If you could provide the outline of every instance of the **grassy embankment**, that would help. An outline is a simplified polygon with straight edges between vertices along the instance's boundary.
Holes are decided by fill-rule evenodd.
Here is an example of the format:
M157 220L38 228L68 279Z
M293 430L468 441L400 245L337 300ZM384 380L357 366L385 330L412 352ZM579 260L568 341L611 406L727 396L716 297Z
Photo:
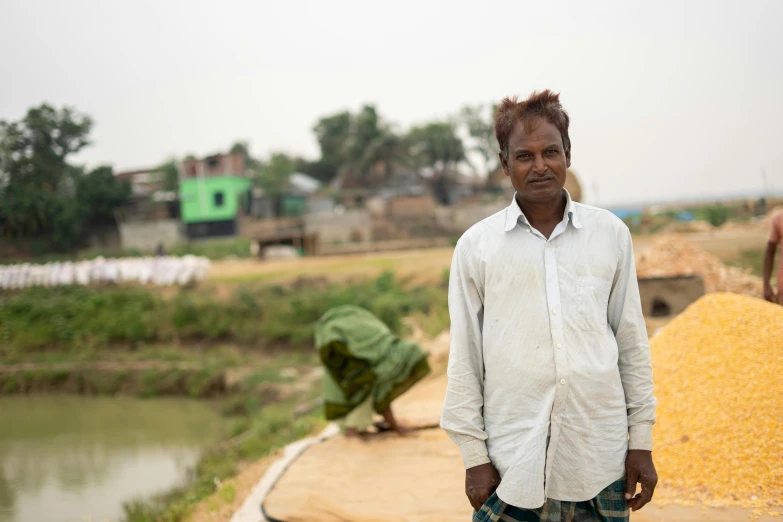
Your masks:
M729 260L728 264L747 269L749 269L752 274L761 277L763 276L764 249L755 249L751 250L746 250L741 252L738 258Z
M214 239L185 242L166 248L167 255L178 256L191 255L202 256L214 260L219 260L229 258L251 258L250 241L244 238L229 238L227 239ZM153 255L153 252L147 252L137 249L86 249L77 252L69 253L48 253L36 256L30 259L0 259L0 264L14 264L24 262L39 264L62 261L74 261L92 259L102 256L107 258L128 257L136 257Z
M34 288L0 295L0 393L60 392L90 394L124 393L148 397L170 394L210 397L226 419L226 439L207 451L186 487L155 498L129 503L126 507L127 521L181 521L197 502L216 491L219 482L234 475L243 463L263 457L288 442L309 434L323 426L318 403L320 388L312 342L312 325L328 308L342 304L356 304L372 310L395 331L404 334L403 318L414 315L427 332L436 333L447 325L445 286L411 287L388 272L375 279L340 285L270 285L263 282L247 282L237 287L230 295L219 295L218 289L183 289L172 295L140 288ZM220 489L218 496L232 502L232 491Z

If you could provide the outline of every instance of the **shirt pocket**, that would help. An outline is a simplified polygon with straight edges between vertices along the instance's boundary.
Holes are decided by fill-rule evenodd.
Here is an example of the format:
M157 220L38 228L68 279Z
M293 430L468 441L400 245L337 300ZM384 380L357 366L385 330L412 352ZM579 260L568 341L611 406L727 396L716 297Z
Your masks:
M604 332L608 324L607 316L608 302L610 291L610 283L602 278L594 276L582 276L575 281L576 299L576 314L575 321L578 327L585 331Z

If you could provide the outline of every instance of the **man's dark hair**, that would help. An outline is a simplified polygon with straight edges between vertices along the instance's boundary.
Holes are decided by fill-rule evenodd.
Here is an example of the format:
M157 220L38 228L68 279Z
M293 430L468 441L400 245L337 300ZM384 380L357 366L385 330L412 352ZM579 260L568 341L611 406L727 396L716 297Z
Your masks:
M540 92L533 92L525 101L519 101L517 96L505 98L496 108L494 116L494 124L495 134L501 151L506 159L509 153L508 146L509 138L516 121L522 121L525 127L525 131L529 133L533 130L538 122L543 119L556 126L561 134L565 154L570 160L571 150L571 145L568 131L570 119L560 102L559 93L554 93L548 89Z

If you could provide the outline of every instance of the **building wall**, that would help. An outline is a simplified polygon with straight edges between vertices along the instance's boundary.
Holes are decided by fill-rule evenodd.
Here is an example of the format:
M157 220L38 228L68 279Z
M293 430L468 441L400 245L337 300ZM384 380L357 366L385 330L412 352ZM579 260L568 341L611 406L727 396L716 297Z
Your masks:
M182 220L185 224L213 221L235 220L239 207L240 200L250 188L250 182L245 178L234 176L222 176L220 177L209 177L201 179L183 179L180 184L181 214Z
M388 203L388 211L391 215L431 213L436 206L431 194L419 196L406 196L391 198Z
M202 177L236 176L239 177L244 175L245 171L245 164L243 155L239 152L228 154L218 154L200 159L192 159L184 160L180 166L180 179L196 179Z
M449 230L456 235L460 235L469 229L471 226L485 218L490 216L508 206L510 202L503 200L498 201L481 205L464 206L438 207L435 211L436 222L441 227Z
M123 248L133 248L148 251L154 250L156 246L160 243L167 247L182 242L184 238L181 233L181 223L177 220L156 220L158 221L136 222L127 222L119 225L120 240Z
M370 214L365 211L349 211L341 214L304 215L306 233L313 233L317 235L319 244L326 245L341 243L364 243L372 240L372 220Z
M333 214L335 207L335 203L332 198L324 197L310 197L307 201L307 214Z

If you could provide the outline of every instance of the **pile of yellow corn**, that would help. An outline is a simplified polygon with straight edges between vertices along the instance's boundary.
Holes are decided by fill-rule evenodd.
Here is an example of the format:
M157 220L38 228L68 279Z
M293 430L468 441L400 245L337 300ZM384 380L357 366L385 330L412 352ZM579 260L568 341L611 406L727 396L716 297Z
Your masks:
M654 458L660 479L655 501L687 504L698 502L715 506L768 507L783 506L783 306L774 305L758 299L730 293L713 293L703 297L675 319L650 341L657 400L657 422L654 428Z

